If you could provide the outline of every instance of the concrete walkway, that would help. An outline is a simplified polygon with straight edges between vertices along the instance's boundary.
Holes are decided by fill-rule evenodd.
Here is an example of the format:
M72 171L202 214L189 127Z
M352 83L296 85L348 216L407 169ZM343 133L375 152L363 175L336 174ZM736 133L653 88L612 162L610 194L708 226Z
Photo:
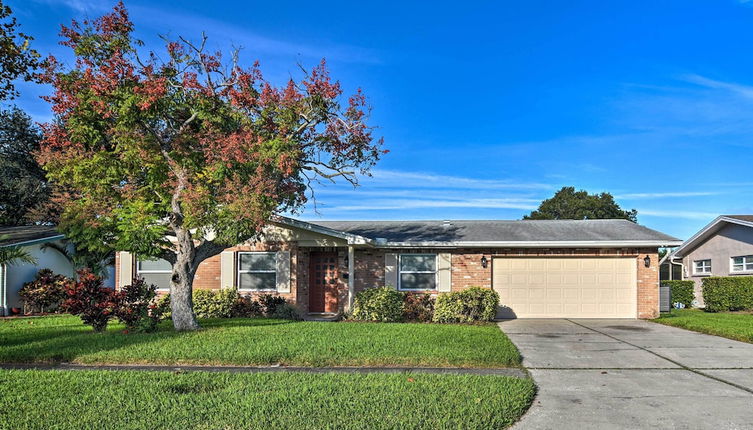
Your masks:
M66 370L96 370L119 371L127 370L144 371L197 372L259 373L264 372L294 372L317 373L414 373L447 374L488 375L528 378L528 374L523 370L516 368L431 368L409 367L316 367L282 366L210 366L188 365L177 366L171 365L132 365L128 364L116 365L92 365L68 363L44 364L25 363L13 364L0 364L0 369Z
M524 358L523 364L529 369L539 388L538 395L529 411L514 429L732 429L753 429L753 345L638 320L521 320L500 321L499 326L519 348Z

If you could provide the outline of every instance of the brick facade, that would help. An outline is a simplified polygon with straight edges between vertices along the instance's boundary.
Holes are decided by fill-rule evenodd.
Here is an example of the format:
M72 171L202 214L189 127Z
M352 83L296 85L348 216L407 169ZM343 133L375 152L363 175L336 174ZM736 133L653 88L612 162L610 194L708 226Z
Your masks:
M572 256L591 257L595 256L612 257L634 257L637 265L637 312L639 318L654 318L658 316L658 257L656 248L628 248L624 249L457 249L440 251L451 253L451 290L457 291L474 286L492 288L492 257L511 256ZM302 311L308 312L309 294L309 256L312 251L337 252L339 274L337 283L338 303L340 310L344 309L348 301L347 247L328 248L300 247L294 242L280 242L238 246L227 249L235 251L270 251L287 250L291 252L291 288L290 293L279 294L298 306ZM354 287L356 293L368 288L385 285L385 253L401 253L398 249L391 250L369 248L355 250L355 272ZM217 255L201 263L198 269L194 283L194 289L220 289L220 256ZM647 254L651 259L651 265L646 269L643 259ZM481 256L486 256L488 263L486 269L481 266ZM410 252L430 252L437 253L436 249L410 250ZM116 254L116 268L119 268L119 255ZM118 285L118 273L116 269L116 285ZM253 296L259 293L245 293Z

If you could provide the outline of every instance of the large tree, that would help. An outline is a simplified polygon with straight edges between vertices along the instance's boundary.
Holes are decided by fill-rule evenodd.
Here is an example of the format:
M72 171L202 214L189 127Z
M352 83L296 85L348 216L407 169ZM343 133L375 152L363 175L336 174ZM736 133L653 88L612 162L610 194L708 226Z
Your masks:
M107 16L62 28L63 45L72 48L76 63L68 69L51 56L43 79L54 87L54 94L48 97L57 119L44 127L45 134L39 158L51 179L71 193L64 201L60 227L81 248L96 251L115 249L130 251L141 257L162 257L172 263L171 302L173 323L177 330L193 330L199 328L192 307L192 283L199 263L228 247L254 237L276 212L299 210L306 201L307 190L314 181L342 178L356 185L358 174L366 174L384 152L366 122L368 107L360 90L341 103L342 87L331 80L324 62L281 87L264 80L258 66L241 67L237 50L226 59L218 52L206 52L205 37L195 43L183 38L167 42L164 54L139 55L142 43L132 37L133 25L122 2Z
M20 31L19 25L12 15L12 10L0 0L0 100L12 99L18 95L14 81L19 78L29 81L35 79L34 71L38 64L39 55L30 45L32 37Z
M590 194L584 190L576 191L574 187L564 187L555 193L553 197L542 201L538 209L533 211L522 219L539 220L578 219L626 219L637 223L637 213L636 209L624 210L615 202L613 197L610 193Z
M41 137L41 132L28 115L16 107L8 110L0 110L0 178L0 225L18 225L38 220L47 222L47 219L38 219L36 209L45 204L49 195L49 188L44 171L38 164L33 155L39 148Z

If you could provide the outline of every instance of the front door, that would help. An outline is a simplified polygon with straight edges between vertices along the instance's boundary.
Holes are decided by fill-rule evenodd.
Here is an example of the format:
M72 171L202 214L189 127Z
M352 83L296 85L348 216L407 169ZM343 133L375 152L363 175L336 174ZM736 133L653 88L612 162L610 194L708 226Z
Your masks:
M315 313L322 312L330 312L334 313L338 311L338 296L337 285L338 281L337 260L337 253L312 252L310 255L309 274L309 312Z

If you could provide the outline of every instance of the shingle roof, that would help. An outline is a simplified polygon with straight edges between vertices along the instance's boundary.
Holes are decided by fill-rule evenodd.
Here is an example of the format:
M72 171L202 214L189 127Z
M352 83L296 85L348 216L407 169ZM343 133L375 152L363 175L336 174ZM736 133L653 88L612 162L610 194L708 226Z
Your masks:
M383 238L390 242L566 242L599 241L610 242L633 241L679 242L679 239L625 220L457 220L455 221L308 221L312 224L373 239Z
M737 219L742 221L753 222L753 215L724 215L724 217L729 218Z
M20 226L0 227L0 238L5 237L0 242L0 246L5 246L32 241L42 240L50 238L61 237L62 235L56 230L54 226L45 226L36 225L32 226Z

